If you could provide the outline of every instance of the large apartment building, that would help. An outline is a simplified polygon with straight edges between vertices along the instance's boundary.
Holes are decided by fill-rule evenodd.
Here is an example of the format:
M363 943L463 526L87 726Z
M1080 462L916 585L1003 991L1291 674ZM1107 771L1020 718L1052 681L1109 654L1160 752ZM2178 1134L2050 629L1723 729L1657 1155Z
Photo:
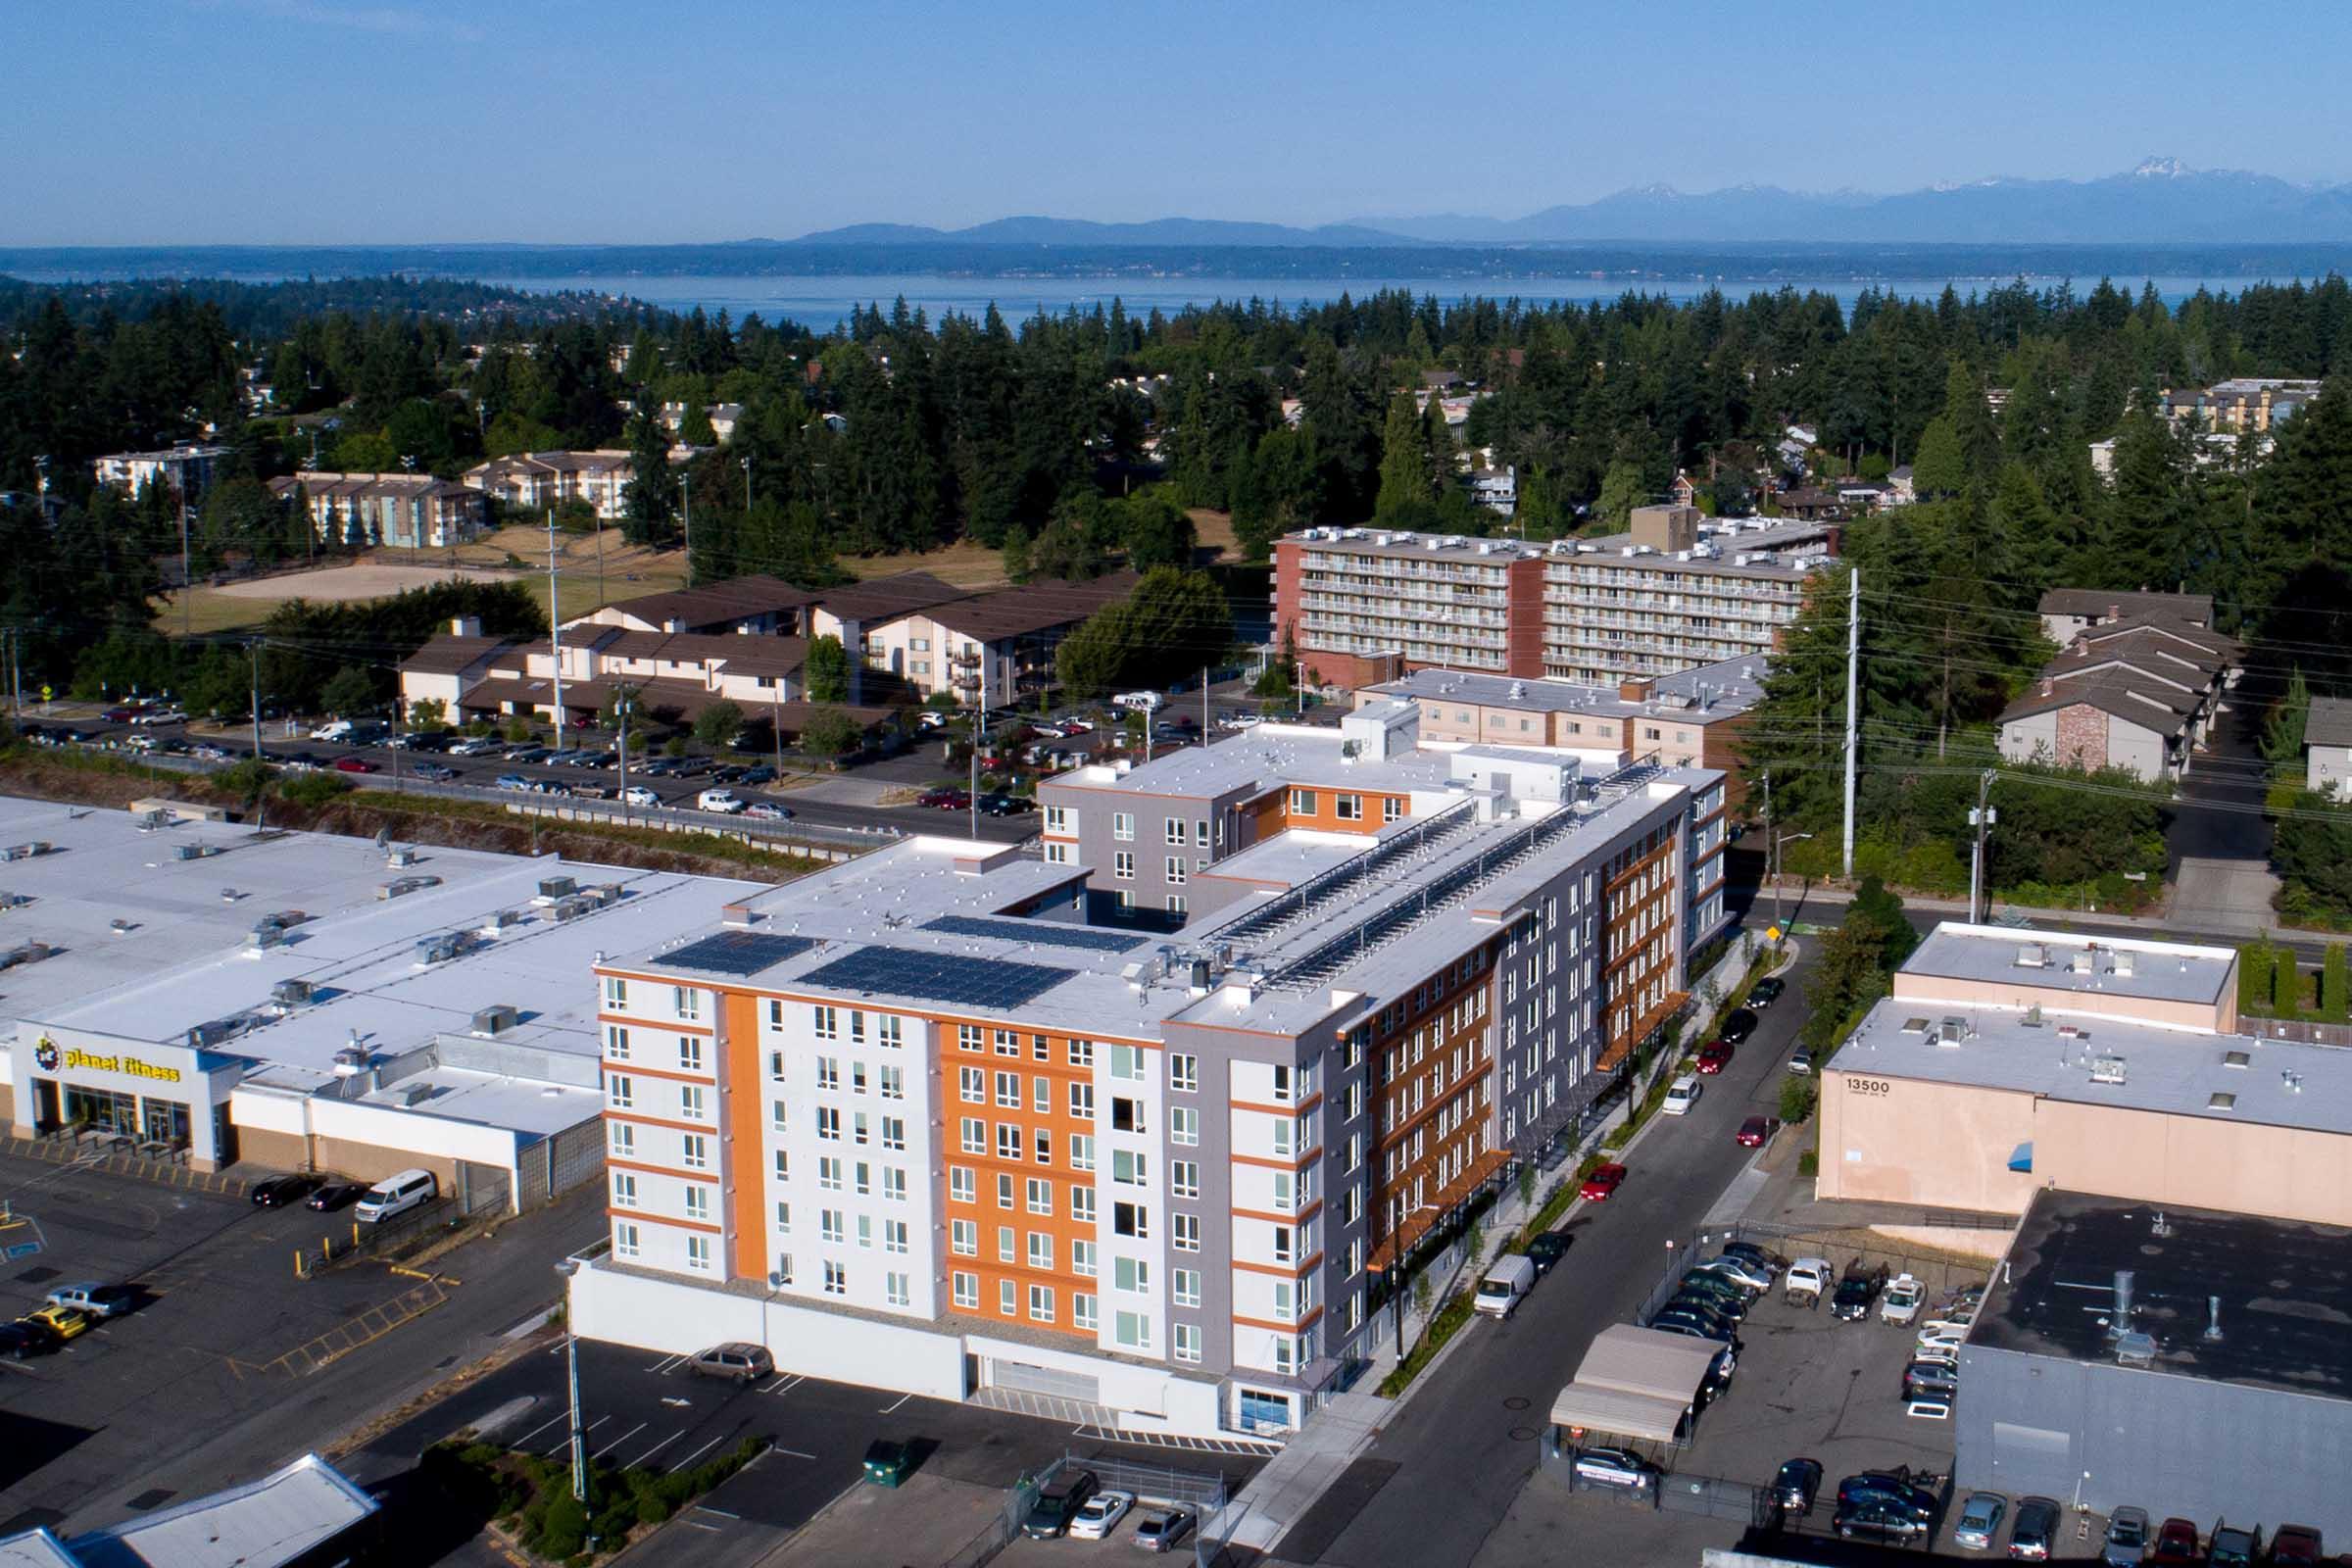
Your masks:
M1274 588L1276 636L1290 635L1311 676L1353 689L1429 667L1524 678L1550 676L1598 685L1668 675L1702 665L1770 655L1799 612L1807 577L1837 555L1837 525L1764 518L1713 520L1687 507L1636 508L1627 534L1541 544L1364 528L1313 527L1286 537L1276 547Z
M362 542L406 548L444 548L470 540L487 518L483 492L426 474L306 470L268 481L270 493L284 503L302 497L315 534L330 542L348 541L356 535Z
M576 500L588 504L604 521L618 522L626 514L626 494L634 472L631 452L618 449L525 452L490 460L465 471L464 484L494 497L510 507L536 512Z
M1522 766L1429 782L1403 817L1351 834L1292 825L1241 852L1249 893L1172 937L1084 920L1092 867L962 840L916 838L734 905L708 936L598 963L606 1037L612 1247L573 1270L569 1319L583 1335L679 1350L732 1337L765 1342L783 1367L952 1398L1049 1394L1106 1427L1203 1436L1295 1428L1378 1342L1384 1270L1471 1197L1572 1121L1629 1052L1683 1003L1691 935L1720 925L1721 775L1550 759L1548 774ZM1137 793L1136 842L1194 845L1192 804Z
M220 466L235 452L230 446L182 443L164 450L108 454L92 460L95 481L134 496L153 485L164 484L189 505L199 502L212 485Z

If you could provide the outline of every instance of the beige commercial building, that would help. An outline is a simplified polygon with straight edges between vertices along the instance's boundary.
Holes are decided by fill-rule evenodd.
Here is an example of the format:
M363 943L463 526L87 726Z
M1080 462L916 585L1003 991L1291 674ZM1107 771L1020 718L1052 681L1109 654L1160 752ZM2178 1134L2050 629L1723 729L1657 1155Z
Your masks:
M2232 949L1946 923L1928 938L1822 1075L1818 1196L2019 1214L2041 1188L2329 1224L2352 1222L2352 1052L2239 1031L2236 955Z

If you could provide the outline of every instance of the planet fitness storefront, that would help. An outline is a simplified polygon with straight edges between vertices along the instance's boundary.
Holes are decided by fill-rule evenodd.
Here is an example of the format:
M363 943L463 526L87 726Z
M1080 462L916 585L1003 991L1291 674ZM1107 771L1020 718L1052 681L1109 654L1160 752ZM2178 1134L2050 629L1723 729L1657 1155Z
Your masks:
M64 1129L99 1131L127 1139L151 1154L185 1158L196 1170L214 1170L234 1159L227 1105L229 1094L251 1064L244 1058L99 1033L20 1022L10 1053L14 1133L22 1137Z

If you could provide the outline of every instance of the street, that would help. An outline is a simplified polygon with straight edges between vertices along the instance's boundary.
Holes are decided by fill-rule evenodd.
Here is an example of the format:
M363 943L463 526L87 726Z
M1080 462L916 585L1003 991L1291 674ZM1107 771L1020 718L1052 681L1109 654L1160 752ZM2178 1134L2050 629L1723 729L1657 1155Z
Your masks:
M1410 1400L1349 1473L1377 1490L1329 1494L1275 1548L1285 1562L1331 1564L1336 1568L1468 1568L1533 1473L1544 1415L1601 1328L1631 1318L1667 1265L1667 1243L1687 1244L1717 1198L1753 1155L1733 1138L1744 1116L1774 1112L1800 1011L1809 955L1788 971L1789 992L1780 1006L1760 1013L1760 1027L1686 1116L1658 1118L1626 1159L1631 1175L1607 1203L1586 1205L1563 1227L1573 1240L1567 1257L1507 1321L1475 1320L1428 1375L1438 1383Z

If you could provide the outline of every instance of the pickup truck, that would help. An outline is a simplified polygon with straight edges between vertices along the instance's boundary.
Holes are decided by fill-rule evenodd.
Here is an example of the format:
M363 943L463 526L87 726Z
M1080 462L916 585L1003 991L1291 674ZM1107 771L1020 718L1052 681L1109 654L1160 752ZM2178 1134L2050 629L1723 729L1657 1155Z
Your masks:
M1785 1278L1785 1296L1789 1304L1817 1308L1822 1300L1834 1288L1838 1279L1836 1265L1829 1259L1818 1257L1800 1257L1791 1263Z
M1880 1315L1883 1322L1905 1327L1915 1321L1922 1307L1925 1297L1924 1285L1914 1277L1905 1272L1889 1284L1881 1301Z

